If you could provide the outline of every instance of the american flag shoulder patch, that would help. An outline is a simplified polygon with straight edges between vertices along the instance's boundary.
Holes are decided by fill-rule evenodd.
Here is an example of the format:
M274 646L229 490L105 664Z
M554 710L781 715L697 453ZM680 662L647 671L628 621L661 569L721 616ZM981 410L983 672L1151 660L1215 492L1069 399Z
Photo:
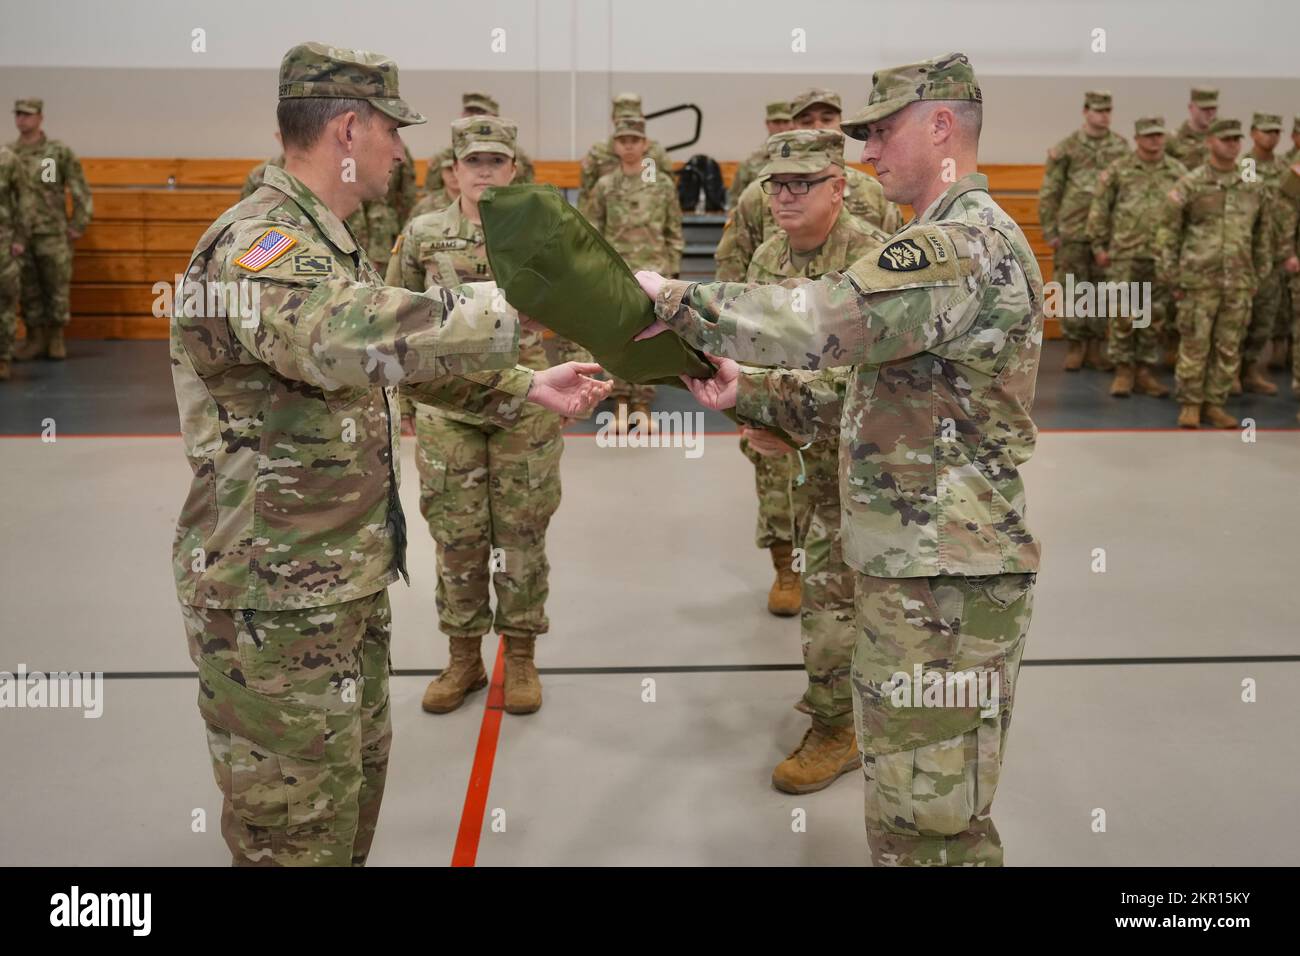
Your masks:
M260 271L282 256L297 243L296 239L276 229L267 229L239 259L235 260L235 264L250 271Z

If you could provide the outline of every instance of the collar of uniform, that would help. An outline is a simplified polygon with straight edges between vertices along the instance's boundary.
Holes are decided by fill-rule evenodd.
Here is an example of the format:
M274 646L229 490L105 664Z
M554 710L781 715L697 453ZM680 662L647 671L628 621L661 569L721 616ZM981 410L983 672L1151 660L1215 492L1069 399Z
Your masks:
M272 186L289 196L315 224L328 240L344 254L351 254L358 250L351 234L341 220L302 182L280 167L268 166L264 173L263 183Z
M915 221L919 223L931 222L941 219L955 200L965 193L973 191L988 191L988 179L984 174L974 173L963 177L954 183L923 212Z
M30 149L39 148L45 146L49 140L47 135L43 129L39 134L39 139L34 143L24 144L20 138L17 139L10 145L12 149L16 150L20 148L25 149Z
M461 238L469 239L474 238L476 230L481 230L481 226L470 221L463 211L459 198L447 208L454 210L450 224L453 228L451 235Z

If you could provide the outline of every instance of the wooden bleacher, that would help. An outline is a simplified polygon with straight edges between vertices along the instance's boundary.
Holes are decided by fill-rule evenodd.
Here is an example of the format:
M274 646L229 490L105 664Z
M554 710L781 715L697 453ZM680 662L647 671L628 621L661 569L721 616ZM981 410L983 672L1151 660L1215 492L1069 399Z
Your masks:
M76 248L71 296L72 320L68 335L80 338L166 339L167 319L153 316L154 283L173 282L205 228L236 200L247 173L261 159L88 158L82 162L94 196L94 219ZM1037 217L1037 193L1042 177L1042 165L992 165L980 168L989 177L992 193L1025 230L1047 280L1051 271L1051 255L1043 240ZM565 188L577 188L580 164L570 161L535 161L537 180ZM737 163L721 163L725 180L730 183ZM426 162L417 160L417 181L423 183ZM1059 335L1056 321L1048 321L1048 337Z

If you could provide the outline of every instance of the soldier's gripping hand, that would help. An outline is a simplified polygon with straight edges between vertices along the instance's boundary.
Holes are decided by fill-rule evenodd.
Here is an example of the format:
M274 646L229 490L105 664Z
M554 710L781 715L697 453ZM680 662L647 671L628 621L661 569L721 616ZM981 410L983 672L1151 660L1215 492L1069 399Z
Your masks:
M716 374L710 379L696 379L685 376L681 376L683 382L701 404L713 410L720 411L736 406L740 366L733 360L719 357L706 353L716 369Z
M602 381L589 377L602 371L601 365L594 363L568 362L534 373L526 400L568 418L587 418L596 405L608 395L613 386L612 381Z

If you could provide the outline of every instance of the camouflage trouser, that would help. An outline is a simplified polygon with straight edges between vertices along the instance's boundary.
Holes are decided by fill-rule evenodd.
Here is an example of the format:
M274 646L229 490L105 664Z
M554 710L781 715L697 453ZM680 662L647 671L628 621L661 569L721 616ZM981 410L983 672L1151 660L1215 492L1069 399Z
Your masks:
M1002 574L979 578L947 576L891 579L857 575L855 605L859 631L852 662L855 720L864 769L866 830L875 865L1002 865L1004 851L990 812L1007 743L1017 676L1031 616L1034 574ZM926 695L923 690L936 686L931 671L954 690L941 695ZM959 672L976 683L974 688L954 676ZM921 702L911 693L920 684Z
M21 298L24 322L27 327L62 327L68 324L70 312L69 302L73 255L72 244L65 235L47 234L31 237L22 260L21 283Z
M1188 289L1178 304L1178 321L1181 338L1176 369L1176 392L1178 403L1186 405L1204 403L1221 406L1225 403L1239 366L1240 344L1251 314L1251 293L1249 289Z
M629 405L644 405L648 407L653 403L656 387L652 385L638 385L627 382L614 376L604 376L613 382L613 387L608 397L617 404L621 403Z
M0 361L6 361L10 358L16 333L17 307L19 296L21 268L20 260L11 255L8 240L0 242Z
M1052 281L1059 283L1064 290L1067 284L1066 275L1073 275L1075 286L1084 281L1099 281L1103 278L1102 271L1093 261L1091 245L1085 241L1073 241L1065 240L1054 252ZM1105 337L1106 318L1097 316L1084 318L1061 315L1060 320L1063 332L1067 339L1074 340L1100 339ZM1072 303L1065 303L1066 311L1072 311Z
M1289 294L1292 316L1290 331L1291 343L1292 371L1292 386L1293 394L1300 397L1300 275L1292 275L1288 279Z
M804 553L800 623L802 650L809 685L803 698L815 716L829 725L846 725L852 721L851 661L857 636L854 613L855 573L844 563L841 546L838 442L819 442L802 451L802 471L795 455L782 456L782 460L795 459L790 494L797 543Z
M391 620L386 590L347 603L300 610L247 611L181 606L191 655L199 670L198 707L204 719L215 778L223 796L221 829L236 865L291 866L364 865L372 843L382 801L391 741L388 677Z
M507 428L458 422L439 409L416 403L417 463L421 481L420 509L437 544L438 579L436 593L440 629L451 637L480 637L494 628L496 633L512 637L537 635L549 630L544 606L548 595L549 564L545 552L545 532L561 498L559 463L563 449L562 418L537 406L526 405L517 424ZM494 623L489 590L495 590L497 605Z
M1241 362L1245 368L1260 362L1272 339L1286 336L1284 316L1286 275L1279 264L1260 285L1251 304L1251 312L1248 324L1244 332L1241 350Z
M788 543L794 541L791 493L791 482L792 470L797 461L794 455L764 456L751 448L748 441L742 438L740 442L741 452L754 464L758 506L758 512L755 536L757 548L765 550L778 543Z
M1132 365L1136 363L1154 365L1160 361L1160 349L1166 327L1174 313L1171 289L1156 282L1154 259L1117 259L1112 261L1107 273L1107 282L1150 283L1151 292L1149 322L1146 327L1134 329L1130 317L1110 317L1109 357L1116 365Z

